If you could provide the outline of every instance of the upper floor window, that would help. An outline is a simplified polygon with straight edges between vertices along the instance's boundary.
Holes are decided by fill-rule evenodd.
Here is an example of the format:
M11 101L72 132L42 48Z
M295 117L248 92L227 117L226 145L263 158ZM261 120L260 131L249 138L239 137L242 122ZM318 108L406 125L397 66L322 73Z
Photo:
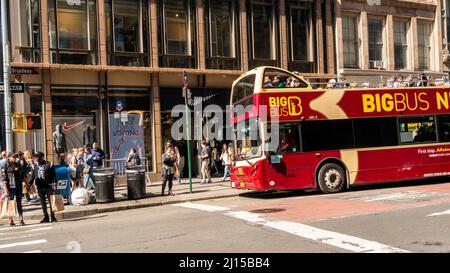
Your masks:
M407 38L408 26L408 21L400 21L396 20L394 23L394 51L395 65L395 69L403 69L407 68L408 64L408 42Z
M446 0L446 4L445 8L446 14L446 24L447 36L447 40L449 44L450 42L450 0Z
M310 2L296 1L287 1L287 19L288 33L289 59L289 70L293 70L301 72L311 73L314 72L314 44L313 40L314 36L313 34L314 30L312 20L312 5Z
M10 1L10 8L11 14L10 18L11 22L11 37L14 51L13 56L13 60L16 61L16 54L18 53L19 61L24 63L35 62L40 62L40 34L39 1L35 0L19 0L19 1Z
M250 68L252 68L263 65L277 65L277 28L274 6L275 7L274 0L250 0L249 5L249 14L248 19L249 19L250 61Z
M49 32L51 59L51 63L87 64L97 64L97 25L96 0L48 0L49 18Z
M180 1L178 0L163 0L161 10L161 36L163 51L162 66L175 67L195 67L195 23L195 16L193 1L189 0Z
M110 57L108 62L113 65L140 66L146 66L148 63L147 48L147 15L148 10L146 4L147 1L137 0L109 0L106 4L107 31L108 49Z
M344 63L344 67L359 67L359 61L358 57L359 51L358 35L357 28L357 16L342 16L342 33L343 47Z
M369 45L369 60L370 68L380 68L384 67L383 60L383 32L384 24L383 19L373 19L368 20Z
M419 69L423 70L430 69L430 63L431 45L430 41L431 33L431 23L425 22L418 22L417 26L418 44Z
M236 16L236 1L232 0L217 1L213 0L206 0L205 3L206 10L205 14L206 18L207 52L206 62L207 68L222 69L239 69L239 64L237 56L237 45L238 33L237 28L238 24Z

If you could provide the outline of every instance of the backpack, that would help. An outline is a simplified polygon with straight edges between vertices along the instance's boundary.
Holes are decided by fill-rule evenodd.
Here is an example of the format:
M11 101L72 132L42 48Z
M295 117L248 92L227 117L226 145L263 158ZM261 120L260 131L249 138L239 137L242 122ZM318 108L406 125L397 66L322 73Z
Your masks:
M163 164L169 167L174 167L174 161L171 157L167 156L164 156Z

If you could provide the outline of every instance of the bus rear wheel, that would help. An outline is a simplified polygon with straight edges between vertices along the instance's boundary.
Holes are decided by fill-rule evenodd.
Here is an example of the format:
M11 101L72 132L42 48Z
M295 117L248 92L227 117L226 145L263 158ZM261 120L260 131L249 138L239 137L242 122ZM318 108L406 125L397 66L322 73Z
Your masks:
M345 188L346 180L345 173L342 167L337 164L333 163L328 163L322 166L318 174L318 182L321 192L326 193L334 193L341 192Z

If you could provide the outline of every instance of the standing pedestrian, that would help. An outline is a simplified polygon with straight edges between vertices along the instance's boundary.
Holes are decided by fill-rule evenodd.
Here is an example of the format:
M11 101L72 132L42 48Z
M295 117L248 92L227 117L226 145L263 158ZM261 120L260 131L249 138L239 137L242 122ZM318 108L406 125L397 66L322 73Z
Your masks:
M216 176L220 174L219 167L218 168L220 157L220 156L216 147L213 147L211 150L211 165L210 170L214 170Z
M199 157L201 160L201 165L202 179L201 184L210 183L212 182L211 179L209 166L210 162L211 153L211 149L207 141L206 140L202 140L201 144L202 148L201 153Z
M105 159L105 154L103 150L99 147L97 142L94 142L92 146L92 151L91 151L93 158L93 167L95 168L104 166L103 165L103 159Z
M162 157L162 165L163 179L161 195L164 195L165 189L167 183L168 181L168 189L169 187L168 195L174 195L172 192L172 187L174 172L174 168L176 161L176 157L172 144L167 143L166 150Z
M126 163L127 167L132 167L141 165L141 162L140 157L135 148L131 148L129 152L128 156L126 160Z
M16 154L10 156L7 161L6 164L2 170L3 182L2 180L3 187L3 191L5 200L14 201L16 202L19 215L19 220L21 225L25 225L23 218L22 197L22 183L20 165L18 161L18 155ZM14 220L10 216L9 221L10 226L15 226Z
M83 171L85 176L83 185L87 190L88 185L89 180L95 193L95 180L93 175L94 161L94 156L91 152L91 150L89 147L85 147L84 152L84 156L83 160L84 164L84 169Z
M46 201L48 200L50 207L51 219L52 223L57 221L51 206L51 201L50 196L53 192L55 187L55 170L53 164L45 160L43 152L38 152L34 154L35 159L36 158L30 180L30 184L35 183L37 187L39 197L41 201L41 204L44 215L44 217L41 223L49 223L49 214L48 216Z
M222 161L224 168L224 175L222 181L225 181L228 175L231 175L230 169L231 163L231 154L230 154L228 149L227 144L224 143L222 149L222 150L220 158Z

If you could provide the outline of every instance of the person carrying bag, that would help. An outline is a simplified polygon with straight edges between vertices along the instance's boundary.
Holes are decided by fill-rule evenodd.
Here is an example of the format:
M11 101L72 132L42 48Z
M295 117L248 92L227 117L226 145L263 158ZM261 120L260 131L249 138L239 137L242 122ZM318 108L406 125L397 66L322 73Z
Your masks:
M2 183L3 193L2 218L9 218L9 222L10 226L15 226L13 218L17 216L16 211L18 211L21 225L25 225L23 218L22 199L22 188L20 166L17 159L19 155L11 155L4 166L1 171L3 180Z

